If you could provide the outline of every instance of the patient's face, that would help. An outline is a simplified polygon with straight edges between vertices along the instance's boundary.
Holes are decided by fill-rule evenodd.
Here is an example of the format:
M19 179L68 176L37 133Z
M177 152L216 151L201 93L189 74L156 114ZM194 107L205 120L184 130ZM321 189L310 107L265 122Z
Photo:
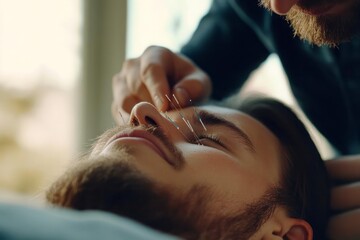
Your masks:
M344 41L348 41L355 35L359 34L360 16L360 0L291 0L286 1L280 0L260 0L261 4L270 9L276 12L283 11L282 13L286 13L286 17L290 22L296 34L302 38L318 45L324 45L322 44L333 45L338 44Z
M280 178L280 146L276 137L264 126L259 122L251 117L234 110L216 107L183 108L180 113L176 111L168 112L164 114L158 112L150 103L139 103L133 109L131 115L131 125L112 129L103 135L93 149L90 159L96 161L96 159L105 158L123 162L132 166L157 185L176 193L183 195L187 193L195 186L203 186L210 190L211 194L210 211L226 214L238 210L261 197L269 188L279 184Z

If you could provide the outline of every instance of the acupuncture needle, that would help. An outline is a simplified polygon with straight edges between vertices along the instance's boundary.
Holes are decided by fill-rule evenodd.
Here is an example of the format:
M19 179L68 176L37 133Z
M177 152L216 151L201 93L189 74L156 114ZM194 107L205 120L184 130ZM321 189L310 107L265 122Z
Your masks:
M204 124L198 112L197 112L195 107L193 107L195 114L199 121L203 127L206 132L207 130L207 129ZM189 100L189 104L191 107L192 103L192 101L190 98ZM177 103L179 104L175 96L176 95L173 95Z
M200 115L198 114L194 106L193 110L194 108L194 112L197 114L195 114L203 127L205 130L206 132L207 130L202 120L201 119ZM197 139L199 139L199 138L193 129L189 121L187 119L187 124L190 130L195 134ZM180 108L181 108L180 104L175 95L173 93L173 97ZM192 105L192 101L193 100L189 99L190 106Z
M203 127L206 132L207 130L207 129L204 124L200 116L195 107L193 107L195 114L199 121Z
M122 114L121 113L119 109L118 112L122 120L124 125L126 125L125 119L124 119Z
M199 145L203 145L200 142L200 138L198 136L195 132L191 125L189 120L187 120L183 117L183 120L193 134L195 138ZM172 94L173 97L177 104L179 108L180 109L182 109L180 104L178 100L174 94ZM183 116L182 111L180 110L180 111L178 110L181 116Z
M165 116L175 127L183 136L188 142L190 142L188 138L186 136L181 130L178 124L176 124L176 122L167 115L167 112L160 112L165 115Z
M172 106L178 113L181 117L182 119L188 127L189 127L186 121L184 116L181 111L177 108L168 96L166 93L165 96L168 100Z
M179 103L174 94L173 95L173 96L175 100L179 106L179 108L177 107L176 106L172 101L166 93L165 96L168 100L174 109L177 111L181 118L193 134L197 143L200 145L201 145L200 140L197 135L193 130L192 126L191 126L189 121L185 119L185 118L181 110L178 110L182 108L181 107ZM183 135L185 136L184 133Z

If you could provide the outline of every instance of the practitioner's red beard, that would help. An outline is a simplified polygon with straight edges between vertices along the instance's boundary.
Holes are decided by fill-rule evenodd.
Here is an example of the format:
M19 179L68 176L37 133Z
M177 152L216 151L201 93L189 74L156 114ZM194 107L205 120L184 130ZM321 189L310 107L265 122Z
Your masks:
M335 15L311 15L305 12L306 11L325 4L343 4L345 0L304 0L290 10L286 16L294 31L294 34L301 38L319 46L324 45L335 46L342 42L350 41L355 35L359 34L360 30L360 0L347 0L349 4L343 12ZM261 5L270 10L270 0L260 0Z

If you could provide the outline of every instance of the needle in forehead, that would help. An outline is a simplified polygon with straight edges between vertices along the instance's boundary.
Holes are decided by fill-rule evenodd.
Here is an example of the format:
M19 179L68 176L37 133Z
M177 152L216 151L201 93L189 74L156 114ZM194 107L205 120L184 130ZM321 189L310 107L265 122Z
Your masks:
M172 107L178 111L178 109L177 108L168 96L166 93L165 96L168 100L172 106Z
M176 127L176 129L180 130L180 128L176 123L176 122L169 117L167 113L168 112L160 112Z
M207 130L207 129L204 124L200 116L196 110L196 109L197 108L193 107L195 115L196 116L206 132ZM191 107L192 103L192 101L190 98L189 100L189 104ZM179 104L179 103L176 98L174 94L173 95L173 96L177 103Z
M194 112L199 121L203 127L206 132L207 130L207 129L204 124L200 116L195 107L193 108L194 110Z
M182 110L181 112L182 108L179 102L174 94L172 95L178 105L178 109L180 110L178 110L180 115L185 119L184 114L182 114ZM185 122L186 124L187 119Z
M176 107L175 105L168 96L166 93L165 96L173 107L178 113L186 124L185 116L184 118L184 116L181 111L180 108L181 109L180 105L179 104L180 109Z
M174 94L172 94L173 97L177 103L180 108L180 103L179 102Z
M207 129L204 124L200 116L196 110L196 109L197 108L193 107L195 115L196 116L206 132L207 130ZM192 105L192 101L190 98L189 100L189 105L191 106ZM176 98L175 99L176 101Z

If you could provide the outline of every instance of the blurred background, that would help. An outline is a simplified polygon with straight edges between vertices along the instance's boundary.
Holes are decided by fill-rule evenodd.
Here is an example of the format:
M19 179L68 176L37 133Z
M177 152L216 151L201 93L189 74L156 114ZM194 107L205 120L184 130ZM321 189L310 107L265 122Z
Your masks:
M120 70L124 59L138 56L150 45L162 45L176 51L188 40L200 19L209 8L211 0L39 0L0 0L0 193L14 193L32 198L39 197L48 184L62 172L70 162L82 152L86 151L95 137L114 124L111 115L110 107L112 98L111 85L112 76ZM296 104L288 89L285 75L276 55L272 55L251 77L245 91L250 92L254 90L265 92L283 100L296 108ZM321 136L314 134L325 157L328 153L326 143L324 147Z

